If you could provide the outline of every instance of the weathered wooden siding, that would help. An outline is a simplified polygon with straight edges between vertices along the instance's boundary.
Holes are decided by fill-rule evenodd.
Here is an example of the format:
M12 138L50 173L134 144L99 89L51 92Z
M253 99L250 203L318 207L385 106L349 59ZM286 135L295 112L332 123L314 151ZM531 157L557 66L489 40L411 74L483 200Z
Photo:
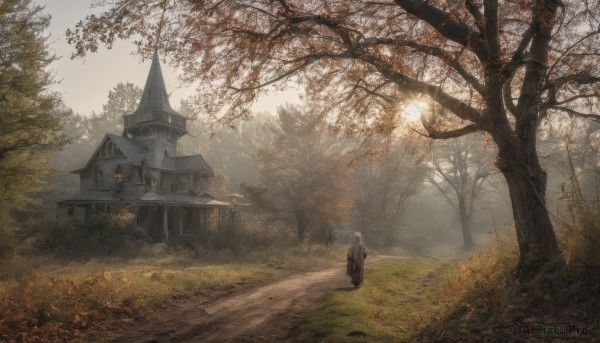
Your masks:
M164 206L166 206L168 233L170 238L181 237L190 237L196 240L203 240L217 231L218 223L218 210L215 208L206 208L166 205L147 205L138 207L137 216L137 224L145 230L151 238L158 242L164 241L164 232L163 228L164 218Z

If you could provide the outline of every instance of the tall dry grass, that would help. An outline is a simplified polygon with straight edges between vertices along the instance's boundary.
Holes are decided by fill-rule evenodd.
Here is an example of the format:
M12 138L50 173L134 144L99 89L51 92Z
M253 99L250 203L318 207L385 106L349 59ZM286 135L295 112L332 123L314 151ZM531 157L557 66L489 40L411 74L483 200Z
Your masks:
M0 341L67 341L78 338L83 340L86 331L92 326L110 320L130 320L142 310L155 307L177 299L204 296L209 297L232 288L264 281L293 271L320 268L342 261L345 256L345 247L337 246L332 249L306 244L301 244L289 247L256 251L244 255L226 250L210 253L197 258L185 251L172 252L157 256L145 256L128 259L113 257L94 258L83 261L64 261L51 256L17 257L0 266Z
M581 173L578 173L569 154L569 166L571 174L567 182L563 183L563 200L567 202L567 213L563 216L559 225L561 229L560 240L563 253L566 261L568 265L582 267L597 271L600 269L600 171L597 167L594 171L595 182L596 188L594 192L586 192L596 195L585 197L582 189L581 182Z
M561 200L567 203L567 212L555 217L554 225L560 248L566 262L563 268L540 275L526 284L519 283L513 274L519 258L519 251L514 228L505 228L485 246L459 262L441 285L438 300L446 305L440 314L441 321L431 324L432 330L419 332L415 340L452 341L456 340L477 341L484 339L502 341L520 341L528 337L507 335L507 327L516 323L534 323L548 325L570 324L593 329L593 335L584 337L571 334L568 339L596 341L600 338L600 318L597 314L600 303L600 199L597 192L581 192L580 177L571 164L571 177L563 186L563 196ZM586 193L596 197L584 197Z

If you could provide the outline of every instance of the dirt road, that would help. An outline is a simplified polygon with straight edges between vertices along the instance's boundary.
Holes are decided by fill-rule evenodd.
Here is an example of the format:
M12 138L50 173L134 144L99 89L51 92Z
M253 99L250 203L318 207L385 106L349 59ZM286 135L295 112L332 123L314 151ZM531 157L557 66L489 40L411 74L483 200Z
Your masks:
M225 297L205 302L193 299L161 313L155 312L147 315L142 323L131 324L124 328L117 338L110 339L114 342L258 342L295 341L292 330L296 317L305 311L322 295L327 292L337 290L352 291L352 286L345 272L345 265L340 265L321 271L295 274L281 280L233 293ZM375 263L386 257L378 257L367 260L370 264Z

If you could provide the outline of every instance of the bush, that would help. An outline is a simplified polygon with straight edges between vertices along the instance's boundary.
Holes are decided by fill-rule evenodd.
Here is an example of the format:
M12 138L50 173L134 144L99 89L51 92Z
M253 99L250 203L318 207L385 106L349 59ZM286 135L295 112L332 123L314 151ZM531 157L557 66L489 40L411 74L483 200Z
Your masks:
M70 217L47 217L25 223L20 230L20 237L22 241L29 242L29 252L36 254L48 254L64 256L86 256L111 253L117 252L124 244L123 238L120 234L120 226L118 220L109 214L93 215L85 225L77 225Z
M34 219L22 224L19 230L19 237L22 243L28 247L26 252L33 253L49 253L54 255L65 251L65 242L72 240L76 232L74 223L68 218L62 218L49 216L39 219Z
M284 223L275 221L269 221L265 216L254 214L251 212L244 212L240 211L236 217L234 225L234 234L228 247L234 250L257 249L286 246L296 242L295 231Z

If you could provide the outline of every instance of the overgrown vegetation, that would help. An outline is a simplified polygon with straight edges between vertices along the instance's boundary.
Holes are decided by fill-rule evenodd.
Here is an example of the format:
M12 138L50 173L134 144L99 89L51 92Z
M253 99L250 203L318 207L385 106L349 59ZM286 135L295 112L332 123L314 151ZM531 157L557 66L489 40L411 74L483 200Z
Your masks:
M598 259L581 264L574 258L567 258L568 265L559 272L542 276L527 284L519 284L512 272L519 258L513 228L507 228L481 250L456 263L433 259L415 259L391 261L368 267L363 287L357 290L339 291L325 296L314 309L298 322L299 341L340 342L489 342L519 342L529 339L545 340L564 339L575 341L594 341L600 338L598 308L600 304L600 275L597 268ZM577 232L567 230L559 235L565 256L576 255L592 247L588 239L580 234L578 238L571 236ZM548 333L558 327L560 333ZM597 267L590 266L593 261Z
M430 323L414 337L419 341L485 340L510 341L520 341L530 338L548 340L560 338L578 341L583 340L595 341L600 337L600 319L598 315L600 304L600 255L597 250L600 239L600 199L585 197L579 183L579 176L569 158L571 169L569 181L564 184L562 200L567 202L568 213L557 222L559 243L567 266L556 272L545 270L528 283L518 283L512 271L518 260L518 249L512 227L495 237L488 246L459 263L444 285L439 299L446 299L447 308L439 314L441 320Z
M519 342L527 339L586 341L594 341L600 338L600 318L598 309L600 305L600 256L597 251L600 234L600 201L583 197L574 168L573 175L564 188L569 211L567 216L560 221L559 240L567 265L559 271L542 273L528 283L519 283L513 272L519 256L514 229L509 227L494 235L490 243L463 260L451 265L435 260L405 260L388 262L368 269L363 288L350 292L336 292L325 297L322 303L299 323L300 337L306 341L341 342L382 342L397 341L440 342L464 341Z
M32 219L22 224L18 234L21 244L21 249L30 255L49 254L56 256L76 258L86 258L120 252L124 253L125 242L118 216L105 213L92 216L86 224L78 224L72 217L48 216L41 218ZM136 254L136 250L132 248L129 252L129 256Z
M265 250L240 256L226 251L211 254L199 259L192 257L186 250L154 257L140 257L128 260L114 258L93 259L83 262L63 262L48 256L17 258L2 264L0 276L0 341L59 341L85 337L86 330L113 320L129 322L146 310L163 307L176 299L189 299L193 297L213 297L238 287L284 275L291 271L306 270L325 267L341 261L344 248L339 246L332 249L308 245L296 245L276 250Z

